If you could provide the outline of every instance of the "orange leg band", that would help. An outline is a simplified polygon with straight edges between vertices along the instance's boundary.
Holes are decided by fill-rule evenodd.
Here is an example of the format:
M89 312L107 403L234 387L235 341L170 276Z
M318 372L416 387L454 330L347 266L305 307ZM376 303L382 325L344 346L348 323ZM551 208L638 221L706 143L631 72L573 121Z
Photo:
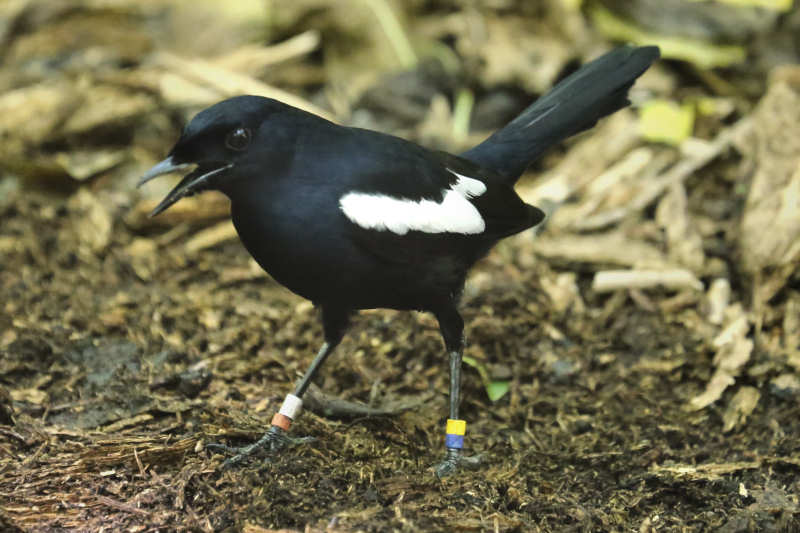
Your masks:
M288 431L292 422L290 418L280 413L276 413L272 418L271 425L276 426L284 430L284 431Z

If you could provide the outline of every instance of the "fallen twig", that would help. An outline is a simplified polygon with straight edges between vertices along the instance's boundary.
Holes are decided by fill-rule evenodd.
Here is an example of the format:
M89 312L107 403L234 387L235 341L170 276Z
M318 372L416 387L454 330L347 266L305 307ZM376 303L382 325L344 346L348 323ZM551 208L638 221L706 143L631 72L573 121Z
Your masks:
M592 289L597 292L608 292L623 289L642 289L660 287L671 289L682 289L703 290L703 284L691 271L683 269L671 269L667 270L618 270L597 272L593 280Z
M265 83L249 76L223 68L201 59L187 59L165 52L158 52L153 57L153 62L157 65L162 66L173 72L192 80L201 82L207 86L217 91L224 97L246 94L258 95L279 100L287 104L304 110L330 120L336 120L330 113L293 94Z

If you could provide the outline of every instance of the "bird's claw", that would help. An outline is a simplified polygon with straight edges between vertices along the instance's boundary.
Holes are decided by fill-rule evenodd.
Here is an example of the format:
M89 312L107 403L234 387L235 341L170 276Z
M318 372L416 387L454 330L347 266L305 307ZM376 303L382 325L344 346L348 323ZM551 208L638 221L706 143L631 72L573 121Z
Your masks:
M249 445L241 447L232 447L220 444L211 443L206 445L206 449L233 455L224 461L221 467L224 470L239 465L247 459L254 456L259 455L271 456L277 454L283 449L307 442L313 441L315 437L303 437L297 438L288 436L284 430L276 426L271 426L269 430L257 441Z
M451 475L461 468L473 469L480 465L484 454L469 456L464 456L460 449L448 448L444 460L434 467L435 473L438 478L442 478Z

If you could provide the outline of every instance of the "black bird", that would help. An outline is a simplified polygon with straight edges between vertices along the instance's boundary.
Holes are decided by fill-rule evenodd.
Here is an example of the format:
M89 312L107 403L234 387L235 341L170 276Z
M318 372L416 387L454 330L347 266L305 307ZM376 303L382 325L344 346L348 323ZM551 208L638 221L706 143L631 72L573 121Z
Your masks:
M541 223L545 215L538 208L523 203L512 187L529 164L555 143L593 126L597 120L628 105L627 92L634 82L660 55L657 47L620 47L583 66L522 112L517 118L478 145L459 156L433 151L396 137L362 129L341 126L272 99L243 95L220 102L194 116L166 158L143 175L140 185L160 175L195 166L151 213L160 213L185 196L214 188L230 197L233 223L246 249L275 280L314 303L321 311L325 342L303 378L272 420L272 426L258 442L239 450L217 445L217 449L237 452L226 464L234 464L258 451L276 451L295 440L285 434L303 404L301 398L322 364L342 339L352 314L361 309L382 308L429 311L436 316L450 361L450 407L446 433L446 455L435 471L442 476L475 459L462 455L465 422L459 419L460 379L464 324L457 307L468 270L501 239Z

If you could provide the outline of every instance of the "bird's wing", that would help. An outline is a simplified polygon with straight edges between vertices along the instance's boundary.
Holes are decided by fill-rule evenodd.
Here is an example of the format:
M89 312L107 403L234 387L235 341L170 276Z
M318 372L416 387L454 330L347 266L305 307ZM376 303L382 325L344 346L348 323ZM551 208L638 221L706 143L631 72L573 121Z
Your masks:
M406 263L420 263L452 256L464 257L481 256L499 239L523 230L540 222L545 215L536 208L525 204L509 186L472 163L452 155L425 151L424 158L401 157L395 160L393 166L361 174L351 181L353 188L340 196L339 207L346 220L349 235L361 248L387 261Z
M437 152L436 156L447 169L460 175L472 177L481 181L486 187L485 193L470 199L486 222L486 236L496 240L511 235L538 224L544 219L545 215L540 209L524 203L504 178L466 159L443 152Z

